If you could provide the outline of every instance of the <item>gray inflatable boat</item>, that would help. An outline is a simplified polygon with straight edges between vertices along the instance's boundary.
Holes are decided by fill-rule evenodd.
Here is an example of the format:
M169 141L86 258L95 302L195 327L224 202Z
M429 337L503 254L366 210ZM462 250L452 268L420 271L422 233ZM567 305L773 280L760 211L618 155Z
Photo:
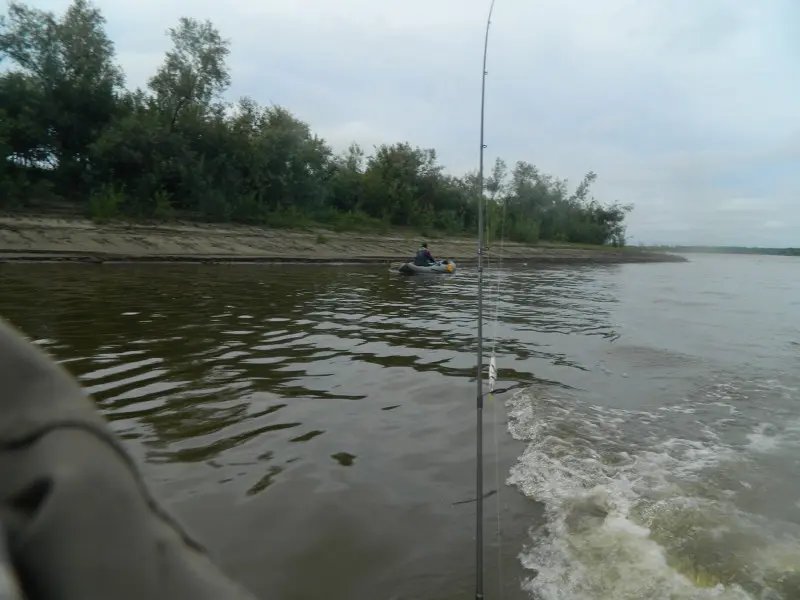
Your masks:
M204 549L164 507L151 492L132 456L76 380L62 367L0 318L0 525L0 598L39 600L256 600L249 592L228 578L214 563Z
M398 269L399 272L407 275L422 274L453 274L456 270L456 264L452 261L448 259L434 262L433 264L426 266L415 265L413 261L411 261L401 264Z

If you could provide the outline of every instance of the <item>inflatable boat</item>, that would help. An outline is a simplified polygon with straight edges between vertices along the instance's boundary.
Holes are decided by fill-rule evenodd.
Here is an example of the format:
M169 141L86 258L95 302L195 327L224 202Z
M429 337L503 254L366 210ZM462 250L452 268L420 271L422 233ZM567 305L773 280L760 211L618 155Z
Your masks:
M406 262L399 266L398 271L401 273L409 275L420 274L453 274L456 270L456 266L454 262L448 259L443 259L445 260L437 261L430 265L424 266L415 265L413 261Z

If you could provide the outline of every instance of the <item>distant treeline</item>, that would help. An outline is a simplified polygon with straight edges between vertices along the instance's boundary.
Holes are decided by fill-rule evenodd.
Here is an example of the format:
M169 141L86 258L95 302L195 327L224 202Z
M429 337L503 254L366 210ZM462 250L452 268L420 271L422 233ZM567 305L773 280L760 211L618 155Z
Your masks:
M683 253L712 253L735 254L777 255L788 256L800 256L800 248L772 248L750 247L726 246L719 247L711 246L656 246L658 247L650 247L655 250Z
M0 207L25 211L58 207L83 213L99 219L120 216L163 219L176 217L282 226L317 223L343 228L385 229L389 227L413 227L455 233L473 233L477 226L478 186L475 172L456 177L445 173L435 151L400 143L378 146L369 157L356 143L340 155L288 110L277 106L263 107L246 97L231 105L222 99L231 82L228 67L229 43L211 23L182 17L169 34L173 45L144 89L128 90L100 11L86 0L75 0L61 16L13 1L0 21L0 59L9 63L0 77ZM598 203L589 192L596 175L590 171L572 193L564 181L542 173L532 164L519 160L510 169L498 158L486 183L490 233L526 243L541 240L625 245L625 217L631 206Z

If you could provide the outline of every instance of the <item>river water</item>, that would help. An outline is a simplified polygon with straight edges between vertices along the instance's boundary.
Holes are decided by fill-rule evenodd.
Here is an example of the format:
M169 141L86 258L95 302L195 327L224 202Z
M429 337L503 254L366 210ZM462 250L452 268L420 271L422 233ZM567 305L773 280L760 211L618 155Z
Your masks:
M60 360L83 382L138 461L155 489L209 547L222 567L261 597L286 599L451 600L474 597L475 342L476 274L467 268L448 278L402 278L379 267L127 265L1 265L0 312ZM681 264L488 269L486 350L496 349L500 383L528 382L523 388L487 403L485 420L486 510L486 598L561 600L797 599L800 587L800 262L789 257L696 256Z

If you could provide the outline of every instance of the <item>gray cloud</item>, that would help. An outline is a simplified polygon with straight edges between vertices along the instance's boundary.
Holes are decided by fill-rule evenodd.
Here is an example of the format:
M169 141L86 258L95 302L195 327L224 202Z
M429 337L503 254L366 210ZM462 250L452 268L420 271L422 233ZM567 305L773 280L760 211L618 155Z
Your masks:
M748 3L737 0L498 0L491 32L487 106L487 161L499 155L510 161L522 159L575 183L590 169L598 172L597 198L635 203L629 230L635 241L652 242L787 245L800 246L800 168L800 130L796 116L800 87L796 66L800 53L800 6L794 0ZM143 85L158 65L169 41L163 33L183 15L212 20L232 42L232 99L242 95L288 107L340 150L354 140L365 146L401 140L438 149L441 160L455 173L473 169L477 165L480 74L483 26L489 2L482 0L237 0L210 4L180 0L140 1L96 0L105 14L130 86ZM68 2L53 0L36 4L60 11Z

